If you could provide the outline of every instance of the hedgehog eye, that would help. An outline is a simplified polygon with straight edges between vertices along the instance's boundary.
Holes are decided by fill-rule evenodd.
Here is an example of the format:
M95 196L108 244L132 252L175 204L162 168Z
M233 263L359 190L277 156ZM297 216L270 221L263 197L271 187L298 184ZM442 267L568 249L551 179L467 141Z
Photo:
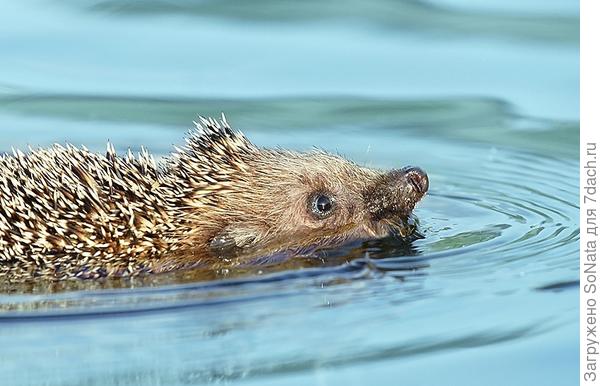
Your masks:
M322 219L328 216L332 211L334 207L334 201L329 195L321 193L317 193L312 197L311 204L311 210L313 214Z

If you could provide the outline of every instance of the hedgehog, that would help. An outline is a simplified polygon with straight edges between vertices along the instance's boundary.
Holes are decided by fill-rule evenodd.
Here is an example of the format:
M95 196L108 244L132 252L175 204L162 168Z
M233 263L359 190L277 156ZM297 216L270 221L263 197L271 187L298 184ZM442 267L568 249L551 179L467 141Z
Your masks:
M231 128L224 115L219 119L201 117L189 133L185 143L158 163L144 147L135 157L130 150L120 157L109 142L105 155L70 145L31 149L26 153L19 150L0 156L0 279L11 282L45 279L55 281L69 279L91 279L105 277L126 277L191 268L216 259L226 264L246 254L255 256L337 245L349 241L395 236L407 237L412 211L428 190L429 184L427 174L419 168L413 167L382 171L360 166L338 155L315 149L308 152L261 148L253 144L240 132Z

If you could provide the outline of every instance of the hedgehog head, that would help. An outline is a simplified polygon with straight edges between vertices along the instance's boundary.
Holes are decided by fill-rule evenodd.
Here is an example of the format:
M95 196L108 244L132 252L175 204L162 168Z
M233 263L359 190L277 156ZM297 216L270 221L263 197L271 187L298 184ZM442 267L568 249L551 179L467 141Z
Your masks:
M180 172L184 187L186 221L196 222L197 226L190 225L190 229L196 229L197 237L190 237L195 243L208 245L210 250L224 256L233 251L255 250L261 253L336 245L350 240L379 238L391 235L408 236L410 231L409 219L414 208L428 190L428 177L421 169L414 167L383 171L362 167L340 156L317 150L305 153L282 150L263 149L253 145L242 134L230 129L223 116L220 122L210 119L201 119L197 130L190 135L186 146L178 155L178 164L174 169Z

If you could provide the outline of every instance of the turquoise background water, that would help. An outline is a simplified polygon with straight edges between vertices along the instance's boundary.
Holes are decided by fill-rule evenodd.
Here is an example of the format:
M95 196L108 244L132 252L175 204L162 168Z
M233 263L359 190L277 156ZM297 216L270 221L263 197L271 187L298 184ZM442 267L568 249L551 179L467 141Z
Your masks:
M572 385L578 381L578 265L579 19L577 2L563 0L470 2L461 0L411 1L194 1L28 0L0 3L0 151L69 142L102 152L109 139L120 152L143 145L163 157L182 139L195 116L226 113L229 121L259 145L306 149L316 145L370 166L385 168L414 164L429 171L431 192L416 210L424 237L408 246L393 240L379 240L326 251L324 260L303 260L223 272L192 271L130 282L91 282L23 288L0 287L0 385L181 385L222 383L252 385L508 385Z

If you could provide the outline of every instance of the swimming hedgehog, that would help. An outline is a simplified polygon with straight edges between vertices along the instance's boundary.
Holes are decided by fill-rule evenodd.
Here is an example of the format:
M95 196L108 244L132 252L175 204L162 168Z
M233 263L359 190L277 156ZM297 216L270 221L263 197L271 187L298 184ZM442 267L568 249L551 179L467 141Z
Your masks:
M385 172L362 167L339 156L316 150L306 153L277 149L266 149L255 146L240 132L232 130L223 115L220 120L201 118L190 132L185 144L159 164L143 147L137 158L130 152L120 157L109 142L105 156L69 145L32 150L26 153L16 150L0 157L0 279L11 282L42 278L53 280L127 276L170 271L200 264L209 256L229 259L244 251L257 251L265 254L311 246L335 245L346 241L384 237L393 234L406 234L408 219L415 205L429 189L428 177L420 168L408 167Z

